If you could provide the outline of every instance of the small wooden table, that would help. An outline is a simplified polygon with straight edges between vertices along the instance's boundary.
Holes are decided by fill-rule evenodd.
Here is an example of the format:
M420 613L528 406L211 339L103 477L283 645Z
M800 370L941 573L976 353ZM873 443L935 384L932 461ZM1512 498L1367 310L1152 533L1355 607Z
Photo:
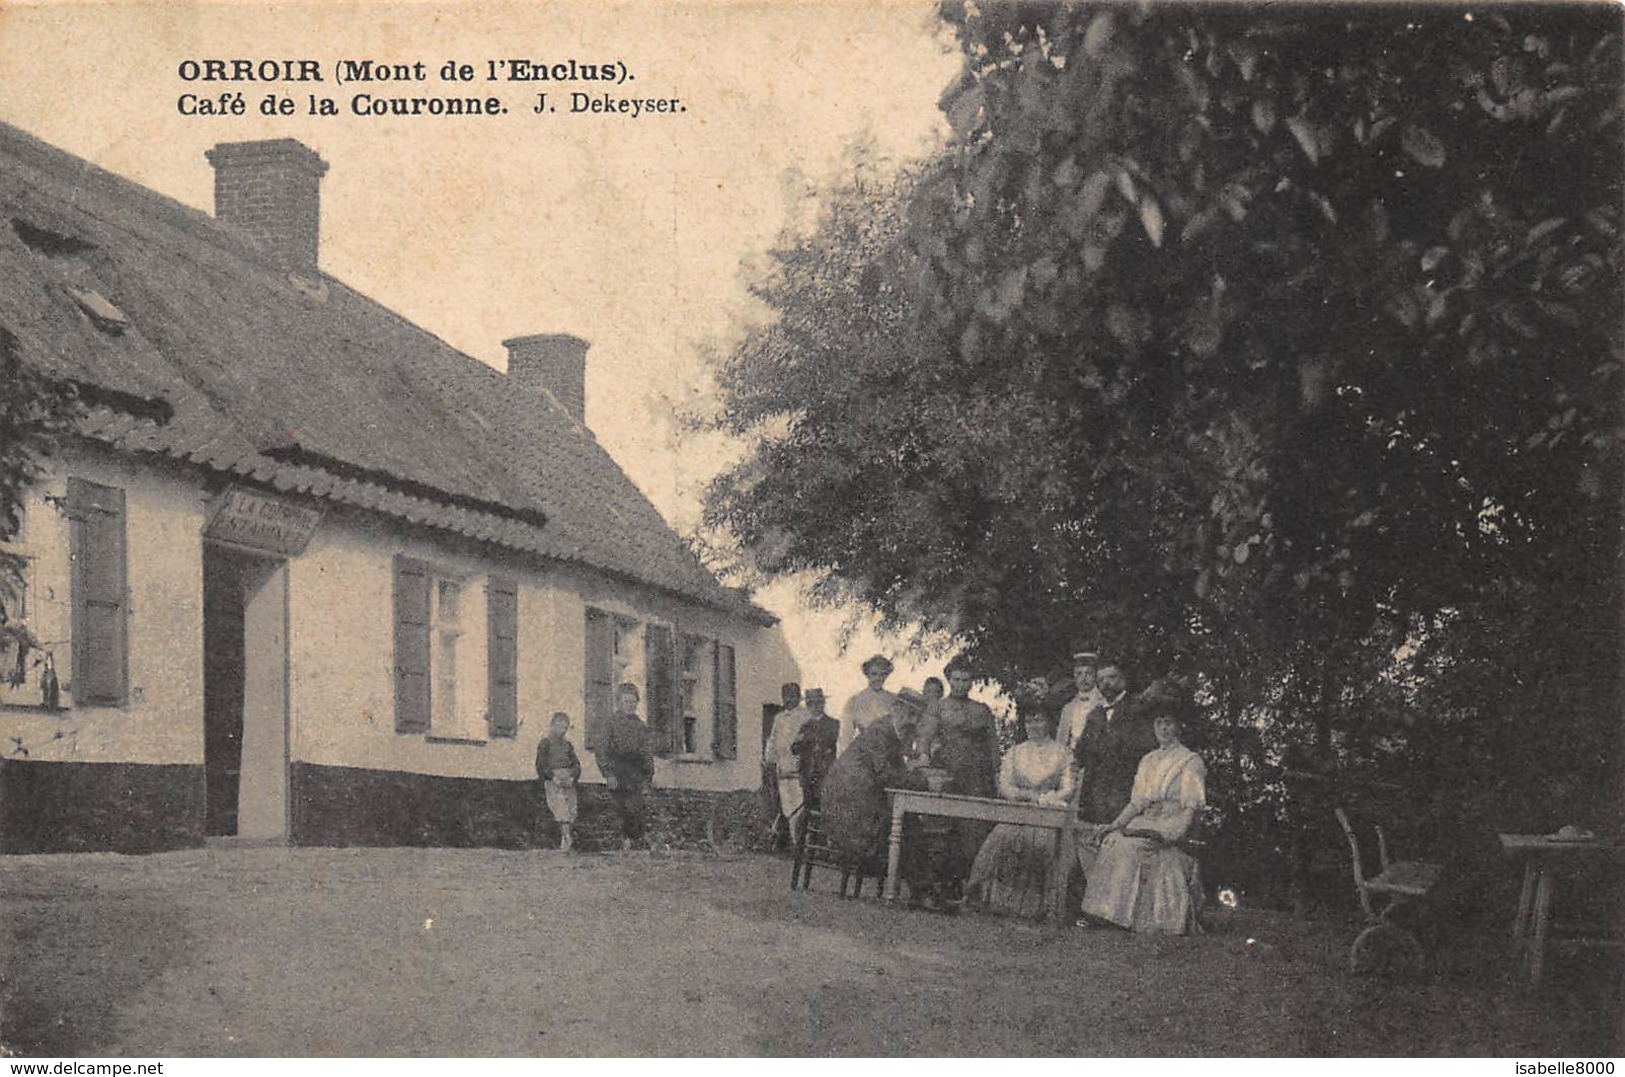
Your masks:
M1064 870L1067 859L1073 852L1072 844L1066 840L1073 831L1088 825L1076 822L1074 809L1068 805L1041 805L1035 803L912 790L888 789L892 811L888 863L883 898L888 903L896 902L903 848L904 816L909 813L1039 827L1056 830L1056 847L1050 872L1046 905L1052 919L1059 920L1065 898L1066 880L1069 873Z
M1499 838L1504 855L1524 862L1524 875L1518 908L1513 928L1513 947L1515 956L1521 959L1530 986L1538 986L1541 978L1550 925L1555 875L1561 866L1579 863L1589 858L1616 857L1625 852L1625 847L1601 839L1561 840L1545 835L1500 834Z

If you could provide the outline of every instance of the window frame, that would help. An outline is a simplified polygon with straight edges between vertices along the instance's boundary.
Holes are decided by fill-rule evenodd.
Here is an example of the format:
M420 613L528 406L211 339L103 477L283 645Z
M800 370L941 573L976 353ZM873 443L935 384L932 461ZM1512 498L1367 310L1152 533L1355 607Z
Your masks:
M518 636L517 583L509 577L398 554L394 558L393 620L394 624L395 731L397 735L423 735L428 742L484 745L493 739L511 739L517 735L517 713L506 726L498 723L498 691L516 697ZM493 634L498 624L493 614L493 594L500 590L513 602L512 637L506 678L500 678ZM477 689L482 671L485 682L484 698L477 706L467 692ZM408 678L423 677L421 690L409 686ZM421 602L422 621L412 620ZM421 658L422 670L414 668Z

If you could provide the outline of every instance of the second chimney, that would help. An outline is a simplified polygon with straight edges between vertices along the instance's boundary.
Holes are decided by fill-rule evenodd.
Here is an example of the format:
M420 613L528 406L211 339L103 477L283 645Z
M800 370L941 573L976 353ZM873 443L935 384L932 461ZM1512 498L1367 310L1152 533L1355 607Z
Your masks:
M564 334L540 334L513 338L502 342L508 353L508 377L533 391L548 390L578 423L585 425L585 368L588 343L580 338Z
M285 269L314 278L318 273L319 235L319 181L329 166L313 151L293 138L218 144L205 155L215 171L215 218L236 227Z

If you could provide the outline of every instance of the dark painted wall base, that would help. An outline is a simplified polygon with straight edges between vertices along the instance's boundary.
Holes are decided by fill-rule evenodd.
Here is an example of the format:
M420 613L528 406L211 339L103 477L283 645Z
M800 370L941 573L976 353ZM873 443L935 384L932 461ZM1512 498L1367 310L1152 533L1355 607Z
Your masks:
M200 765L160 765L121 763L66 763L0 759L0 853L107 851L142 853L200 846L204 839L204 768Z
M539 782L455 778L398 772L297 763L292 766L293 842L302 845L387 845L528 848L557 846L559 830L543 803ZM717 792L657 788L647 797L649 839L677 847L697 847L711 840L721 843L744 843L759 824L760 801L756 791ZM575 832L577 847L586 850L618 846L619 826L604 785L581 785L579 793L580 808Z
M544 805L538 782L473 779L296 763L291 767L291 841L297 845L552 848L558 844L559 829ZM108 763L52 763L0 759L0 854L106 851L144 853L200 846L204 843L205 773L203 766ZM648 841L678 848L747 844L766 822L758 791L719 792L654 788L646 798ZM575 844L583 850L613 848L619 845L619 822L605 786L581 785Z

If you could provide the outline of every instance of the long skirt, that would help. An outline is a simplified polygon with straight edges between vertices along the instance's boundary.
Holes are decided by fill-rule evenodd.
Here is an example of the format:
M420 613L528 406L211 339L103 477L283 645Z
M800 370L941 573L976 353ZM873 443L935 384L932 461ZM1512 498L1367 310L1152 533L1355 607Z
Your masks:
M966 886L967 900L975 907L993 913L1034 918L1042 917L1045 911L1045 900L1054 855L1056 832L1050 829L999 823L986 838L974 860Z
M1198 863L1182 850L1144 838L1127 836L1119 832L1106 837L1089 873L1083 904L1084 913L1139 932L1174 934L1200 934L1197 913L1202 899Z

